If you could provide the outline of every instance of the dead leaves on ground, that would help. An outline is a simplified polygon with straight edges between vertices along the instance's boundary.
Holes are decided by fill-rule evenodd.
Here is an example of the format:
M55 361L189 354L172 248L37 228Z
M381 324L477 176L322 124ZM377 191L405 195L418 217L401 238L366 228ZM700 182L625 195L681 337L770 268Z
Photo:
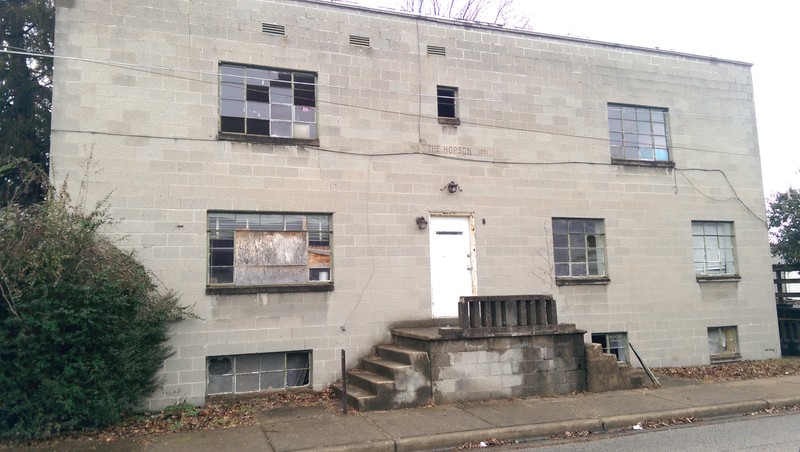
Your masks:
M330 405L336 400L332 390L327 389L319 392L309 391L294 391L264 394L250 398L230 400L211 400L202 407L195 407L185 404L168 407L162 411L135 415L95 435L89 435L97 440L106 442L115 441L122 438L170 433L197 431L250 426L257 425L256 413L258 410L284 406L292 406L296 407Z
M655 368L653 371L664 375L706 381L733 381L765 378L788 375L800 375L800 360L792 359L775 359L773 360L751 361L743 361L703 366L669 367Z
M489 447L508 445L513 445L518 443L513 440L509 440L490 438L480 441L475 441L466 443L461 445L456 448L456 450L465 450L482 448Z

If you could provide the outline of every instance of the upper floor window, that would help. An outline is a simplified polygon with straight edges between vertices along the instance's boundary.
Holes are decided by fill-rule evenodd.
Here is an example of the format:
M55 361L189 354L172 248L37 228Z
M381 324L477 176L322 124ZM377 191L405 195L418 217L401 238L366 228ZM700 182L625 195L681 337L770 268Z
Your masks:
M458 118L458 108L457 101L458 89L454 87L437 86L437 111L440 124L460 125L460 121Z
M608 104L609 137L612 159L652 162L670 162L670 156L667 135L668 137L667 110L662 108L657 108Z
M221 63L220 68L220 133L254 137L268 137L294 139L317 139L316 76L312 73Z
M734 251L734 239L733 222L692 221L694 263L696 274L702 276L736 275L736 271Z
M556 278L606 277L605 255L604 224L603 220L589 219L554 218L552 222L555 271Z
M209 212L208 218L209 253L208 268L208 285L213 286L227 285L240 286L257 286L298 285L331 282L331 235L331 216L327 214L303 214L224 212Z

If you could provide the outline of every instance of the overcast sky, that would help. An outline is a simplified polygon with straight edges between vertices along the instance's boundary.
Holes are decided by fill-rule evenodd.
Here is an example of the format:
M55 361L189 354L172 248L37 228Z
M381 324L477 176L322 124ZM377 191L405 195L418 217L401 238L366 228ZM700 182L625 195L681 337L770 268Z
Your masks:
M800 89L798 85L799 57L791 45L799 41L794 31L799 25L791 2L719 0L673 0L669 2L648 2L629 0L600 1L594 0L567 0L553 1L517 0L518 9L530 17L534 31L670 50L753 63L754 88L765 195L791 187L800 188L800 150L794 141L793 132L797 128L800 136L800 124L791 124L791 109L800 105ZM401 0L350 0L355 3L373 7L397 7Z

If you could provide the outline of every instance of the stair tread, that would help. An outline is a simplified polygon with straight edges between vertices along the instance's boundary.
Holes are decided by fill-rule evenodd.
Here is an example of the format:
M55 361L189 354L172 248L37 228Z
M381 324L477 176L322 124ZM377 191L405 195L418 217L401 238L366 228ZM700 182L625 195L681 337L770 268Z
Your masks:
M367 361L374 364L380 365L391 368L400 368L411 367L411 364L403 363L388 359L379 357L371 357L369 358L364 358L363 361Z
M381 375L375 373L367 370L349 370L348 375L354 376L377 383L390 382L394 381L394 379Z
M348 398L363 399L375 398L376 395L366 390L356 386L348 385L347 392ZM342 390L342 385L339 381L333 385L340 391Z
M428 354L421 350L416 349L405 346L393 344L385 344L376 346L376 349L384 349L403 353L416 354Z

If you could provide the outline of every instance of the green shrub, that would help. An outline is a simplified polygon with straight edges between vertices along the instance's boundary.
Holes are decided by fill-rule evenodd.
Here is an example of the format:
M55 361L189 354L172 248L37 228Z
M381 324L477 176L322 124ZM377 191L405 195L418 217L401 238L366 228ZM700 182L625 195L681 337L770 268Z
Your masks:
M151 274L131 253L120 250L99 232L111 222L101 205L90 211L72 205L66 190L51 191L44 203L24 208L10 204L0 210L0 373L0 438L22 440L48 437L66 432L101 427L117 421L161 385L156 373L171 352L167 344L169 323L188 315L173 292L161 293Z

